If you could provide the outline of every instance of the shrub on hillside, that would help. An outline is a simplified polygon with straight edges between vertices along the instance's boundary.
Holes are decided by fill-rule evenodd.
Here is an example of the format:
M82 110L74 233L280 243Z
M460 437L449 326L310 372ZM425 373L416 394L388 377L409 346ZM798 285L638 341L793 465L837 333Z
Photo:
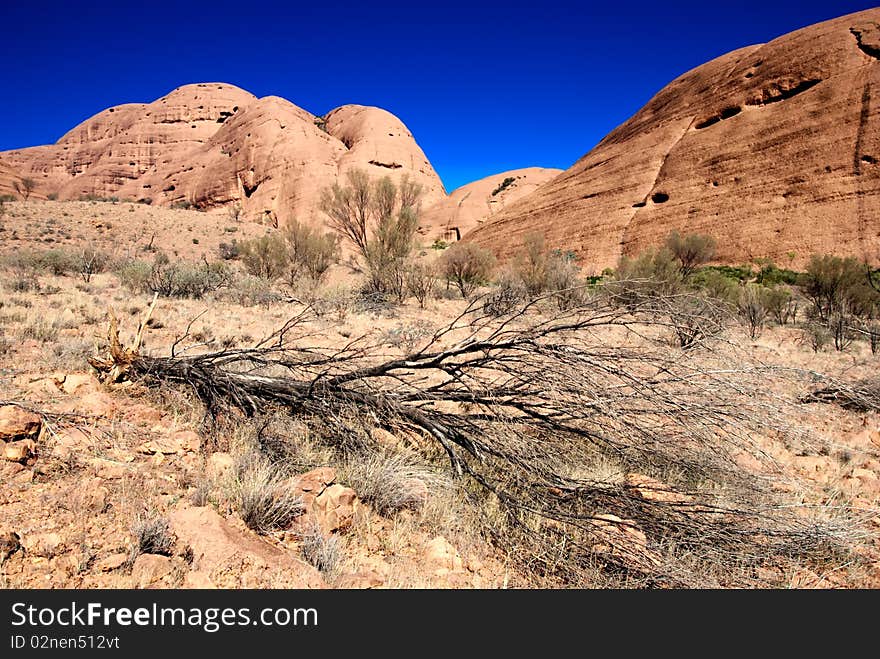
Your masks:
M851 257L839 257L831 255L813 255L803 277L803 291L812 304L812 312L821 319L826 321L835 313L846 312L858 317L868 318L876 314L877 308L880 303L880 293L872 287L869 272L865 265Z
M715 242L712 237L699 234L689 234L682 236L676 230L669 234L665 242L665 246L678 262L681 275L686 278L699 266L712 260L715 255Z

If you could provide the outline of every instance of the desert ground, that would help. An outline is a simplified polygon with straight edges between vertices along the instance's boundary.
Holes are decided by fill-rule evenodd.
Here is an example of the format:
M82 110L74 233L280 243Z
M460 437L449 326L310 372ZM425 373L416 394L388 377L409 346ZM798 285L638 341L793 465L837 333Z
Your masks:
M729 464L699 475L667 459L677 447L653 448L650 459L592 451L548 433L506 455L500 429L458 474L441 446L427 433L356 406L350 419L328 405L325 416L267 405L250 417L231 406L209 411L192 385L147 377L110 381L87 361L107 352L110 314L118 318L121 342L132 347L140 322L145 322L138 354L157 358L239 350L260 344L295 317L295 347L344 356L352 345L370 345L358 358L378 363L414 354L443 327L464 319L438 342L442 350L457 346L472 332L473 301L496 290L492 283L464 299L441 280L424 304L367 300L358 294L363 278L347 254L319 286L300 290L277 281L257 285L232 258L233 281L198 298L156 296L127 286L119 263L164 252L172 261L217 262L222 244L260 236L273 228L233 219L228 213L162 208L124 201L31 201L6 202L0 242L0 435L5 440L0 468L0 586L27 588L327 587L336 588L490 588L603 586L880 587L880 412L801 400L817 385L876 377L879 358L862 339L837 352L830 344L810 349L801 322L768 326L754 339L735 321L705 344L687 351L669 340L667 326L651 325L644 331L625 323L577 327L572 340L590 346L599 366L611 351L655 350L674 368L695 368L731 383L730 408L711 423L683 427L668 436L699 464L704 452L729 453ZM86 247L108 254L108 263L89 276L22 264L22 256L59 249L78 254ZM687 530L699 528L710 509L728 525L710 526L731 548L726 556L712 556ZM528 496L538 465L555 465L573 487L555 485L519 507L514 496ZM658 443L682 410L655 409L640 418ZM513 329L553 321L561 312L540 305L533 314L506 320ZM633 438L611 420L605 426L612 448ZM531 439L515 414L504 419L511 437ZM597 414L631 414L596 395ZM441 251L418 244L415 258L431 264ZM469 403L448 403L445 414L469 414ZM419 388L442 381L442 374L430 373ZM770 525L749 540L750 523ZM744 495L727 475L742 474ZM709 444L689 446L691 433ZM584 388L603 382L599 373ZM705 400L721 395L711 387Z

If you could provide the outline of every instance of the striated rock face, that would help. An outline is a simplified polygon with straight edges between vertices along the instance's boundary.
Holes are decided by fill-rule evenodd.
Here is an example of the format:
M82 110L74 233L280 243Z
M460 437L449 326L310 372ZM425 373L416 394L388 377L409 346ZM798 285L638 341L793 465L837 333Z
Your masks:
M442 183L403 122L381 109L351 105L336 109L321 119L279 97L259 98L235 86L219 83L203 83L184 86L149 104L128 104L106 109L65 134L56 144L0 153L0 191L5 191L15 177L29 176L37 180L39 193L56 193L61 200L90 195L150 200L154 204L168 206L183 202L205 209L239 201L245 219L282 223L291 218L315 218L321 189L340 179L349 169L360 166L376 178L387 175L396 180L407 173L424 187L423 205L428 206L446 197Z
M490 220L497 213L516 201L532 193L541 185L562 173L562 170L535 167L509 171L487 177L460 187L437 203L425 209L422 214L420 232L430 241L439 238L449 241L456 240L481 224Z
M521 245L525 233L542 230L552 246L577 250L587 270L597 271L615 264L622 253L630 255L661 242L671 230L712 234L719 242L719 260L736 263L767 256L784 265L801 266L814 252L832 252L880 261L880 32L880 9L872 9L805 28L765 44L734 51L682 75L658 93L647 105L565 172L527 197L504 209L467 237L507 257Z

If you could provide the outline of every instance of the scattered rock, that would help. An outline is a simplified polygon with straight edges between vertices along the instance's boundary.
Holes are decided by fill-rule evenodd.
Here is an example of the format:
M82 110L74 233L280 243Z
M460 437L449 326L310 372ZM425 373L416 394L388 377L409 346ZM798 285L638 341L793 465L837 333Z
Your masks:
M399 446L401 442L399 438L391 432L379 427L373 427L370 431L371 439L378 444L390 448L394 448Z
M379 587L385 584L385 579L379 574L370 570L360 572L342 575L335 582L335 587L342 589L369 589Z
M92 374L84 373L75 373L71 374L57 374L54 378L54 383L57 388L68 394L74 394L81 388L85 386L95 386L98 384L97 380Z
M175 432L172 436L172 440L177 447L179 452L196 452L201 449L202 441L200 436L196 432L189 430Z
M625 520L613 514L599 514L592 521L597 542L593 547L594 552L606 555L631 567L643 570L658 566L660 562L659 557L647 547L647 535L637 527L632 520Z
M229 453L221 452L216 452L211 454L208 460L207 469L208 477L213 480L222 480L233 468L235 461L233 457Z
M449 572L459 571L463 569L463 561L454 546L443 536L437 536L427 543L424 555L425 561L430 569L434 570L434 574L443 575Z
M172 569L172 562L169 557L155 554L141 554L135 561L132 568L131 578L133 587L138 588L146 588L158 582L171 573Z
M15 405L0 406L0 440L11 441L22 439L34 439L39 435L42 425L42 421L39 415L26 411Z
M35 454L36 449L36 445L34 441L30 439L24 439L6 443L4 447L4 457L7 461L23 463Z
M182 546L189 545L192 549L192 571L199 575L188 576L190 583L210 582L213 586L222 587L320 588L324 586L323 579L318 571L289 552L266 542L248 529L237 519L225 519L212 508L207 506L186 508L174 511L168 516L172 529Z
M320 495L315 498L312 508L313 513L323 531L329 533L345 530L351 526L357 502L356 492L351 488L338 484L333 484L326 488Z
M101 572L109 572L120 568L125 564L128 559L128 555L123 553L115 553L117 554L112 554L101 559L95 563L95 569Z
M320 467L295 477L291 482L291 487L293 491L301 496L304 505L307 512L311 511L313 502L336 478L336 471L331 467Z
M625 483L627 487L631 488L637 493L639 497L646 501L664 503L687 503L692 501L692 497L675 491L667 484L663 482L645 475L637 473L630 473L625 476Z
M65 546L62 538L57 532L39 532L41 533L27 534L21 539L21 543L27 554L38 557L51 558L64 550Z
M192 589L216 589L216 586L206 574L202 572L188 572L184 577L182 585L183 588Z
M10 556L21 548L20 536L16 533L12 531L7 531L5 532L0 532L0 561L5 560Z

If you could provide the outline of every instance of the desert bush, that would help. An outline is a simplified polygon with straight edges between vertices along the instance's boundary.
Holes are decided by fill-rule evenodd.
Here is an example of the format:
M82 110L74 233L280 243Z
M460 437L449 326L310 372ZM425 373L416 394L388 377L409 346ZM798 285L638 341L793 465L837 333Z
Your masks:
M865 330L868 339L872 354L876 355L880 350L880 321L874 321L866 325Z
M813 352L817 353L823 350L826 345L831 341L831 334L826 324L820 321L814 320L809 320L802 329L800 341L804 344L809 345Z
M348 184L344 187L336 184L322 192L321 208L329 218L329 225L356 248L368 275L368 287L371 292L388 293L401 300L406 294L404 263L413 248L418 222L421 187L405 175L397 186L386 176L372 183L368 175L360 169L348 172Z
M547 282L548 290L552 291L555 304L560 311L565 311L581 305L585 302L587 294L586 282L580 276L580 269L576 262L576 256L572 253L564 253L559 250L554 250L550 255L547 268Z
M37 185L36 181L28 176L18 181L12 181L13 188L23 199L26 202L32 192L36 189Z
M74 258L74 268L84 282L89 283L93 275L102 272L106 270L111 261L110 257L104 252L91 246L88 246L77 252Z
M330 534L325 536L319 525L312 523L300 535L301 552L305 561L314 567L327 577L332 577L339 571L341 560L341 551L338 536Z
M523 283L529 296L537 297L549 288L549 253L546 247L546 241L544 235L538 232L528 233L524 238L523 248L515 257L513 263L513 271Z
M295 518L303 513L304 509L301 498L293 493L283 472L262 455L255 451L239 456L234 466L232 475L227 485L229 497L238 514L248 527L258 533L265 534L277 529L287 528Z
M341 323L355 310L358 304L358 296L356 292L345 286L334 286L329 288L313 289L312 296L308 301L318 316L322 317L328 314L334 315L337 321Z
M436 271L432 264L413 260L408 263L405 268L405 280L407 292L417 300L420 308L424 308L426 300L431 296L435 289L437 280Z
M60 328L57 323L50 322L42 317L29 317L26 323L19 328L19 335L22 340L34 340L41 343L50 343L56 341L58 337Z
M706 340L716 336L723 331L724 310L714 301L698 295L686 295L681 297L671 299L666 305L666 313L676 341L677 345L684 350L689 350L703 344Z
M121 285L134 292L140 293L150 291L149 283L152 270L152 266L148 261L137 259L127 259L119 263L116 268L115 273Z
M457 242L444 252L440 259L441 272L448 283L455 285L463 298L468 298L478 286L487 283L495 266L495 258L492 252L473 243Z
M852 256L844 258L830 255L813 255L802 280L804 293L812 304L812 312L823 320L828 320L833 313L843 311L862 318L873 316L880 301L880 293L872 288L868 269Z
M683 281L679 263L670 250L662 248L660 249L650 249L633 258L625 256L621 258L612 279L607 286L608 290L624 303L631 304L646 297L652 298L670 296L683 290Z
M235 222L239 222L241 220L243 211L242 205L239 201L235 201L227 207L227 215L229 219Z
M390 329L384 333L383 339L383 343L401 349L405 354L409 354L415 349L417 345L433 335L434 329L431 325L423 321L419 321L414 323L401 325Z
M141 554L159 554L168 556L172 555L176 539L171 530L168 520L155 512L150 513L142 513L138 515L131 529L134 540L133 544L131 561Z
M63 276L68 274L76 268L77 264L77 259L76 255L66 250L60 249L47 250L40 256L41 264L47 271L56 276Z
M766 288L763 293L763 303L767 311L776 322L781 325L785 325L795 322L797 317L798 305L797 301L793 297L791 291L781 286L777 286L772 288Z
M764 297L764 288L755 284L750 284L741 289L740 297L737 303L738 315L745 326L751 339L756 339L762 334L768 314Z
M717 269L704 268L694 273L690 279L691 286L720 302L733 305L739 302L742 291L741 280Z
M495 289L487 295L483 305L483 311L492 317L497 317L509 314L528 300L528 293L524 285L517 275L506 267L499 276Z
M283 228L282 234L286 247L286 262L284 272L285 280L293 286L304 275L309 277L318 284L324 277L330 266L338 260L340 248L337 234L327 232L321 232L315 228L297 221L292 221Z
M388 516L405 509L417 510L424 506L430 493L450 487L450 480L446 476L439 473L410 453L386 454L379 452L357 453L346 462L343 470L345 482L357 491L362 500L368 503L381 515Z
M148 290L164 297L179 297L199 299L207 293L215 291L222 287L227 286L232 280L232 275L227 265L221 262L207 263L209 262L193 263L178 261L172 262L163 254L159 254L152 265L147 285Z
M682 236L676 231L672 231L665 241L665 247L675 258L678 262L681 275L686 278L698 267L712 260L715 255L715 240L710 236L698 234L689 234Z
M755 278L756 283L769 287L774 287L783 284L792 286L797 284L801 281L802 275L792 270L784 269L777 267L770 259L759 259L756 262L760 269Z
M284 239L280 234L274 233L239 242L238 247L242 263L248 273L269 280L277 279L284 273L287 262L287 250Z
M240 246L234 238L231 243L221 242L218 247L218 254L222 260L235 260L241 257Z
M858 320L843 308L832 312L827 322L827 327L832 338L835 349L840 352L847 350L851 345L855 337L854 327Z
M224 291L223 298L229 300L246 307L259 306L267 308L281 300L282 296L273 288L272 283L263 278L250 275L245 275L235 279Z

